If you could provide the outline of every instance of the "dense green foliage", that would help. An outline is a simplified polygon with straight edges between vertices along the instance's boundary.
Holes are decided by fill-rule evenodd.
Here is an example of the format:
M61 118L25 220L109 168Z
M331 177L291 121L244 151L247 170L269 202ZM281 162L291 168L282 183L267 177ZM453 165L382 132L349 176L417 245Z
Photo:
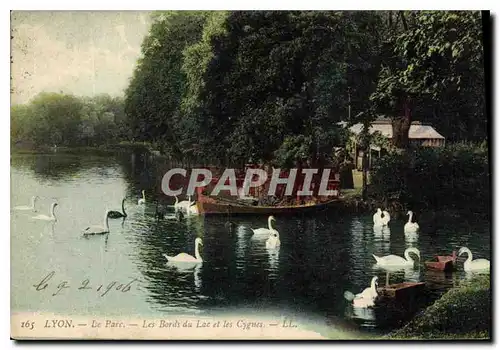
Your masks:
M479 12L426 11L164 11L153 13L150 29L142 44L142 53L125 93L124 101L106 96L84 98L52 93L41 94L27 105L12 107L12 138L13 142L30 141L36 144L91 145L106 143L111 140L146 141L177 160L233 164L262 162L285 166L305 164L320 166L332 161L334 147L346 145L346 132L338 125L339 121L362 122L367 126L380 114L393 118L395 145L404 148L410 121L417 119L431 124L450 141L483 141L486 137L481 16ZM364 149L369 141L367 136L357 144Z
M342 120L370 123L379 113L393 118L395 128L408 124L414 117L433 124L450 140L480 140L486 137L486 118L484 114L484 76L482 69L481 17L478 12L423 11L419 12L261 11L231 11L217 12L170 11L155 13L149 34L144 40L140 59L126 93L126 111L135 139L156 143L175 158L231 163L257 162L261 161L283 165L302 163L322 164L331 158L333 146L344 145L346 139L337 123ZM397 145L401 146L400 133L396 132Z
M482 27L481 16L478 12L436 11L400 12L397 17L400 21L389 26L389 35L381 55L382 63L376 90L371 97L375 111L389 116L393 119L394 141L397 147L406 148L408 144L408 132L411 121L417 118L422 121L431 122L450 140L483 140L487 134L485 113Z
M40 146L92 146L112 143L128 137L128 128L125 122L122 99L105 95L100 95L90 98L85 97L81 98L70 95L55 93L41 93L27 104L11 106L11 141L13 145Z
M412 338L421 339L486 338L490 338L491 320L491 300L490 279L489 275L479 275L470 280L464 280L459 287L453 288L448 291L439 299L422 313L418 315L403 328L392 333L388 337L395 339L401 338L405 339Z
M134 140L141 141L149 141L156 144L169 153L181 154L181 144L177 130L179 125L181 104L187 90L186 75L182 70L184 50L201 39L201 34L210 12L176 11L154 13L151 29L142 44L142 52L143 56L139 61L125 95L125 110L128 116L129 125L133 132Z
M463 205L473 204L479 210L489 212L490 182L488 156L488 150L486 144L477 145L473 144L455 144L440 148L418 148L406 153L395 153L389 154L377 161L371 173L372 194L379 198L389 198L396 195L402 203L412 208L426 209L428 207L435 208L458 209Z

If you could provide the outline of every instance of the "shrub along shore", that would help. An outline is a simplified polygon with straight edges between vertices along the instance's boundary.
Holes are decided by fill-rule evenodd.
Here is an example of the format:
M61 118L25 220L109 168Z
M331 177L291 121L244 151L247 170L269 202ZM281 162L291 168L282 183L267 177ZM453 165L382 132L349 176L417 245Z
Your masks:
M385 339L417 339L421 340L430 339L490 339L491 319L492 312L491 307L491 300L490 279L490 275L478 275L469 280L463 280L458 287L450 289L439 299L421 313L414 317L410 322L400 329L386 335Z
M344 209L357 212L371 212L378 207L388 209L392 216L405 215L407 210L411 210L417 213L427 212L444 213L451 215L464 212L484 217L489 215L491 206L490 175L487 144L459 143L440 148L418 148L402 153L391 153L383 157L376 162L370 172L370 179L368 187L368 198L363 201L360 187L353 190L342 190L344 201Z

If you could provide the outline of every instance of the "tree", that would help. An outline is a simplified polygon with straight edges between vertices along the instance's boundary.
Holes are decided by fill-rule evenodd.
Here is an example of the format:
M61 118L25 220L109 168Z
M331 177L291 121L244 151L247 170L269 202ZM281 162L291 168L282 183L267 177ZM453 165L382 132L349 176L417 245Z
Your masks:
M36 146L48 146L57 145L70 146L107 144L116 141L126 135L123 131L126 127L124 123L123 112L123 101L119 98L106 95L99 95L91 98L87 97L82 98L71 95L55 93L44 93L39 94L27 104L11 106L11 136L14 143L21 141L31 141Z
M183 53L186 48L200 40L203 27L209 12L205 11L168 11L154 13L150 30L142 44L142 57L139 61L129 85L125 93L125 110L135 138L139 140L147 140L162 145L178 154L182 154L175 130L175 123L180 117L179 113L182 101L186 88L186 76L182 69Z
M479 107L475 114L484 120L484 98L479 96L484 95L482 64L481 18L479 12L441 11L398 12L401 24L384 46L382 67L380 71L376 91L372 94L371 99L377 112L391 117L393 126L393 142L396 147L403 149L408 147L408 134L415 110L425 108L425 104L436 104L445 96L449 98L464 88L474 87L473 96L479 97ZM447 115L452 120L460 120L464 115ZM472 101L462 101L466 104ZM468 109L465 113L472 112Z

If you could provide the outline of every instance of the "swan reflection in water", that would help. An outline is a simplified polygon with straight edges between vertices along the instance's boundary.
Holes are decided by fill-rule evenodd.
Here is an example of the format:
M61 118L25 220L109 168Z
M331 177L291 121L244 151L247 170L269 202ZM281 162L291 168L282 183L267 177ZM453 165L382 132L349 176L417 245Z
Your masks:
M247 266L245 259L250 245L248 237L249 234L245 227L246 226L238 225L235 230L236 246L235 252L236 260L236 268L240 270L246 270Z
M44 237L46 233L49 237L54 237L54 233L55 229L56 221L52 221L47 227L44 227L44 230L40 232L40 237Z
M420 282L420 268L415 269L414 267L410 266L392 266L388 265L384 266L381 266L375 263L372 268L373 270L386 271L386 279L385 284L387 285L391 284L390 280L390 276L402 276L405 282Z
M361 326L369 328L373 328L376 324L376 320L375 309L370 307L371 308L356 307L350 304L346 307L345 316L348 318L360 320L362 321Z
M419 233L405 233L405 240L407 247L415 247L418 242L419 235L417 234Z
M375 321L375 313L373 308L368 308L356 307L352 306L352 314L354 318L361 319L369 321Z
M269 268L270 272L269 276L272 277L278 277L279 258L279 254L280 252L279 247L277 248L271 248L267 249L268 256L269 260Z
M179 280L183 280L187 281L190 280L189 276L192 275L193 277L193 284L194 290L198 293L200 293L202 285L202 272L203 264L195 264L197 265L189 264L184 265L180 264L174 264L167 262L165 266L168 272L173 275L175 279Z
M200 264L195 267L193 273L194 280L194 284L196 292L200 293L200 292L202 285L202 278L201 273L202 269L202 265Z
M390 229L388 226L384 226L374 225L373 228L374 236L377 237L386 239L390 239L391 230Z

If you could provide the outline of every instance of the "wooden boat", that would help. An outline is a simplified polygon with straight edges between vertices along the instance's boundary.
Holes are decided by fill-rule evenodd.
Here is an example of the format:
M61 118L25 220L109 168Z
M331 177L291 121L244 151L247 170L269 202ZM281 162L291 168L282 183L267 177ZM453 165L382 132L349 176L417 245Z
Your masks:
M222 198L214 198L198 197L197 203L198 210L201 215L215 215L219 214L242 215L272 215L293 214L310 212L325 209L332 204L338 202L338 199L332 199L327 201L311 204L284 206L264 206L254 205L251 203L246 203L242 201L232 200Z
M249 194L243 197L233 196L228 193L220 193L216 196L208 195L213 189L220 179L215 177L211 180L211 183L206 186L196 188L197 194L196 204L200 215L215 215L219 214L230 215L274 215L304 213L325 209L331 204L335 203L339 203L340 187L340 182L337 180L328 180L327 189L333 191L334 195L330 196L321 196L312 200L305 197L297 198L305 201L301 204L285 205L258 205L258 199L259 195L256 187L249 189ZM236 181L237 188L241 189L244 182L244 178L237 178ZM293 202L297 203L297 201L292 201L293 196L285 196L277 195L277 197L282 199L287 197ZM229 180L226 180L225 185L229 185ZM285 189L282 185L281 194ZM266 183L271 182L269 178ZM296 190L302 189L298 186Z
M455 264L457 256L455 251L454 250L451 256L437 256L435 257L436 261L427 261L423 264L429 269L444 271L451 271L455 268Z
M380 287L379 287L377 291L381 297L396 299L401 300L407 300L414 296L422 291L425 285L425 282L404 282L402 283L392 284Z

